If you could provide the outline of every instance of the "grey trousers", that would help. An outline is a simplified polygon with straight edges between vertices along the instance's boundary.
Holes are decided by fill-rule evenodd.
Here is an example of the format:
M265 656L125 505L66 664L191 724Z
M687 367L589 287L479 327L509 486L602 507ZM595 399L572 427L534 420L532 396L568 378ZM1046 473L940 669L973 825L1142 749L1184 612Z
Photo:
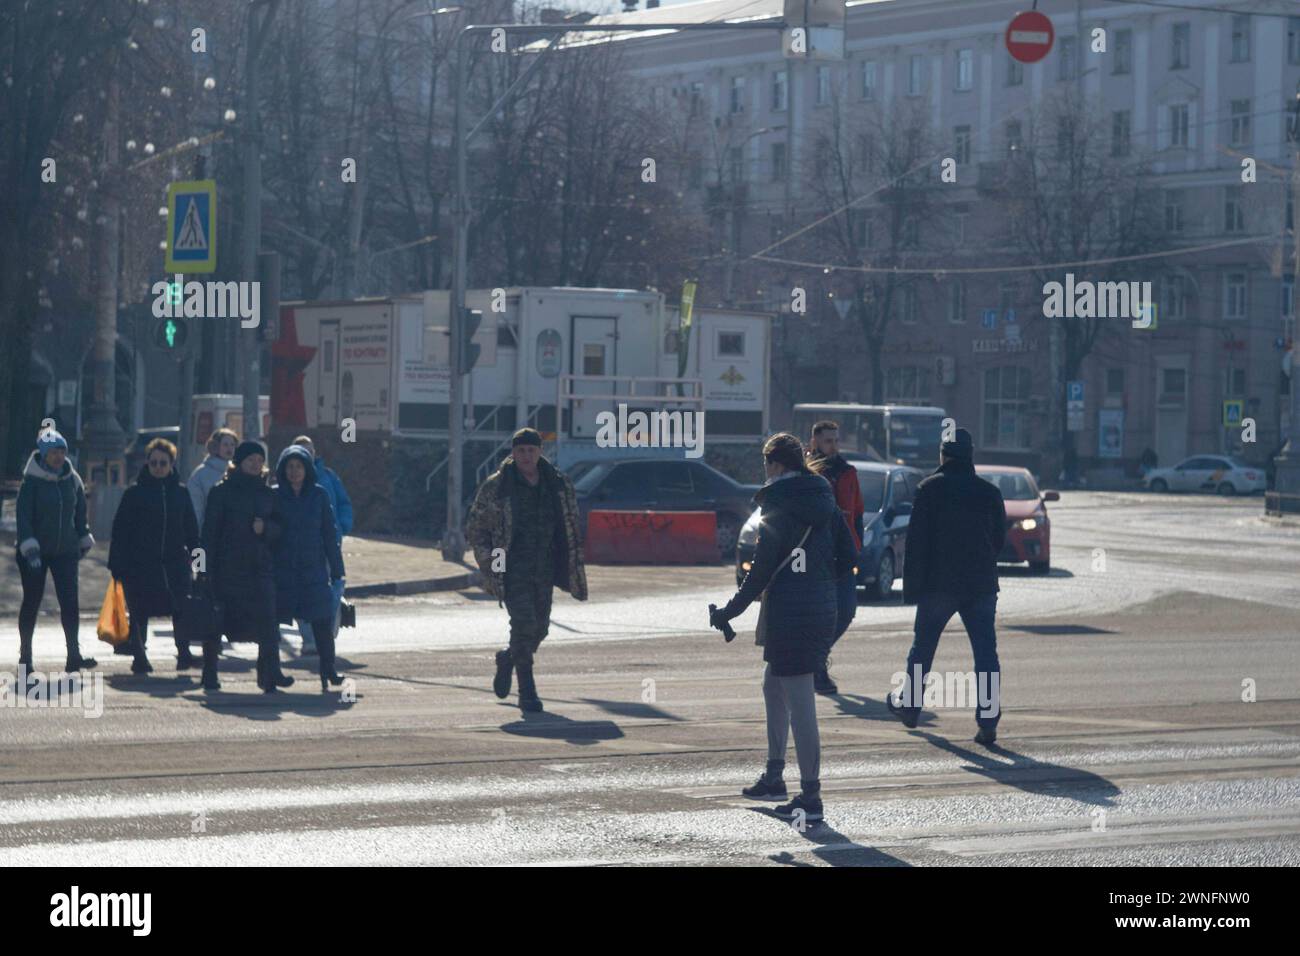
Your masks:
M783 677L772 674L770 665L766 666L763 683L768 741L768 760L784 762L790 729L793 729L801 782L805 784L819 784L820 758L820 745L816 711L816 701L812 673Z

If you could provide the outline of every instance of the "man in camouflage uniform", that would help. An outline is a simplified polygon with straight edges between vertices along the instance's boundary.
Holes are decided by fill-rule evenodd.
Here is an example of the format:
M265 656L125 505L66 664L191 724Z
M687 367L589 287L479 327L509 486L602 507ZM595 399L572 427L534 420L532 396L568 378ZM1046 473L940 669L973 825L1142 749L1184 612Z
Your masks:
M500 699L509 696L513 672L518 674L520 708L534 713L543 710L533 679L533 658L549 627L553 587L560 587L578 600L587 600L587 585L578 536L578 511L572 482L541 455L542 438L536 430L523 427L512 438L512 456L477 490L466 533L482 575L483 588L503 602L510 618L510 645L497 653L493 690Z

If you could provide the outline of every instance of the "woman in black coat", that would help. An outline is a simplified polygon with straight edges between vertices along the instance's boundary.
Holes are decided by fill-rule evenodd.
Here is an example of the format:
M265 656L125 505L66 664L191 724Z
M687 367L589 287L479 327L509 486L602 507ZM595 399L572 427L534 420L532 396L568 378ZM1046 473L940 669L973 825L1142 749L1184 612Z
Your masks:
M258 441L241 442L224 477L213 488L206 505L202 534L207 570L214 596L222 606L224 632L232 641L249 640L258 642L257 684L267 694L292 685L294 679L283 674L279 659L279 634L276 616L274 566L271 549L283 530L276 492L266 483L269 475L265 467L265 449ZM217 690L216 673L217 638L204 643L204 687Z
M156 438L146 447L146 462L133 485L125 491L113 522L108 564L111 574L123 584L130 623L129 649L133 656L132 673L145 675L153 670L146 653L148 621L150 617L172 617L178 657L177 671L196 666L188 645L182 641L175 616L180 600L191 591L190 559L192 550L199 546L199 532L190 497L175 471L176 447L166 439Z
M318 646L322 692L344 680L335 670L334 608L333 589L345 574L333 510L327 493L317 482L313 456L302 446L290 445L282 451L277 464L277 493L282 521L282 533L274 545L277 613L280 621L288 624L298 618L311 623Z
M783 771L789 731L793 728L801 779L801 792L792 802L776 807L777 816L793 820L800 812L807 823L822 820L823 808L820 796L820 750L813 675L823 665L837 629L837 578L851 567L855 557L851 534L837 506L830 483L807 467L801 443L795 436L783 433L770 437L762 449L768 480L755 497L762 513L753 565L735 596L724 607L710 613L713 627L739 616L753 602L763 596L764 659L767 663L763 683L769 748L767 769L754 786L742 791L748 797L786 797Z

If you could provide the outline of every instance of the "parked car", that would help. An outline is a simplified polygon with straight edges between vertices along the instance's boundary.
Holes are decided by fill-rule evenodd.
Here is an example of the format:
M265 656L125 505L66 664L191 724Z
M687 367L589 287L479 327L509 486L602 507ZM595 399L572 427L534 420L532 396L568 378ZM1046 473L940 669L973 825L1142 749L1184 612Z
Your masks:
M998 560L1005 563L1027 562L1031 571L1044 574L1050 571L1050 525L1045 502L1061 500L1058 491L1040 491L1031 473L1026 468L991 465L976 465L976 473L1001 491L1005 506L1007 521L1006 542Z
M1231 457L1222 455L1201 455L1189 457L1174 467L1152 469L1144 478L1145 487L1154 492L1181 491L1215 493L1223 495L1247 494L1265 491L1267 480L1266 469L1252 466Z
M907 528L917 487L926 474L912 467L880 462L851 460L857 474L864 503L864 534L863 549L859 556L857 584L865 590L868 597L877 600L889 600L894 583L902 574ZM742 528L736 554L737 581L741 582L751 566L758 533L760 512L756 509Z
M714 511L720 560L728 560L734 552L741 527L752 509L752 498L760 486L739 483L703 462L679 459L619 459L576 464L571 471L577 474L574 484L580 516L580 533L585 535L588 513L592 510L621 510L675 512L686 511Z

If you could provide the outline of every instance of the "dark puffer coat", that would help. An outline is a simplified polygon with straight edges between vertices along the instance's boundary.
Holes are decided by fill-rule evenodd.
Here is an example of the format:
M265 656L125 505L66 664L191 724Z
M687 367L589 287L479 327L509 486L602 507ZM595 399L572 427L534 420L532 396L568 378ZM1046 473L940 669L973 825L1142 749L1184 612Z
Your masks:
M199 546L199 531L188 491L174 471L162 480L154 478L145 464L134 483L125 491L113 521L108 566L114 578L122 582L128 605L133 613L149 617L173 615L175 600L190 591L190 551Z
M947 593L967 597L999 592L997 560L1005 542L1007 520L1002 495L995 486L979 477L969 460L950 460L920 483L908 524L904 566L904 601L915 604L925 593Z
M248 476L232 464L224 477L213 488L207 500L201 538L206 554L207 573L214 593L223 604L226 634L233 640L270 640L276 632L274 565L271 548L282 530L278 496L267 483L269 473L264 469L260 476ZM253 531L254 517L263 518L264 530L260 536Z
M325 489L318 484L312 456L301 446L290 445L279 456L276 472L278 486L276 490L283 527L282 533L273 548L275 568L277 614L281 622L297 620L316 621L333 616L333 597L330 581L344 576L344 569L332 505ZM298 458L305 466L305 476L300 493L293 492L286 475L286 466L290 458Z
M765 619L767 634L763 657L777 677L811 673L825 664L827 649L835 638L837 615L837 552L841 563L851 567L854 549L848 527L841 517L829 482L814 474L797 474L767 483L754 498L763 511L753 564L737 593L724 609L730 618L740 614L767 589ZM774 573L810 527L801 572L792 561Z
M34 544L39 545L41 557L46 558L77 554L80 548L90 546L86 498L82 480L66 458L58 471L52 471L43 464L40 452L36 451L30 456L24 471L16 505L17 545L19 549Z

